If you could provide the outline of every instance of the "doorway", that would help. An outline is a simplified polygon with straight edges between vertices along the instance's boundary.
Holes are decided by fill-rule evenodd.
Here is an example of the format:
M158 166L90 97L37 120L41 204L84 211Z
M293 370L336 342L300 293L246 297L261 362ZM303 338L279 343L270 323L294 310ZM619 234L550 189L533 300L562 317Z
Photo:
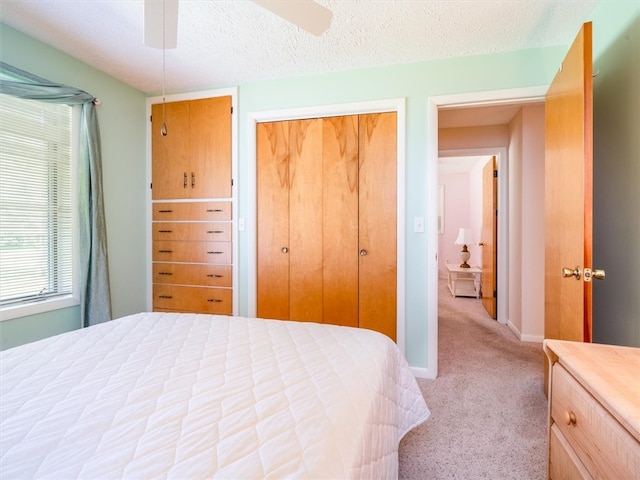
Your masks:
M537 103L543 101L547 86L526 88L431 97L428 101L428 138L432 139L428 151L427 185L428 199L428 241L433 251L428 255L428 306L428 376L433 378L437 377L438 339L438 277L439 263L437 250L438 246L438 172L439 144L438 140L439 120L439 110L454 107L474 107L496 105ZM509 298L512 292L509 292L509 250L508 223L501 226L501 222L499 217L498 244L503 246L498 251L498 290L502 292L498 299L498 320L507 321ZM508 213L508 189L506 184L502 189L499 177L499 191L498 208ZM508 170L508 155L507 147L497 154L501 170ZM482 151L483 147L479 147L480 153L489 155L497 153L495 148ZM507 215L503 215L502 223L507 222ZM504 180L508 179L508 172Z

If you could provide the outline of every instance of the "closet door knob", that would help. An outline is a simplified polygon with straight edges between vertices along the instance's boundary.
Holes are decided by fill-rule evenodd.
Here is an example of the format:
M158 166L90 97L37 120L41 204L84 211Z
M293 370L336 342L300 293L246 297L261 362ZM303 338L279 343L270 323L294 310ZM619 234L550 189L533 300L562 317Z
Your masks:
M286 247L282 247L281 251L284 255L285 254L288 252L288 248Z
M365 256L367 255L367 251L365 249L361 249L363 250L360 250L359 254L361 255L359 256Z

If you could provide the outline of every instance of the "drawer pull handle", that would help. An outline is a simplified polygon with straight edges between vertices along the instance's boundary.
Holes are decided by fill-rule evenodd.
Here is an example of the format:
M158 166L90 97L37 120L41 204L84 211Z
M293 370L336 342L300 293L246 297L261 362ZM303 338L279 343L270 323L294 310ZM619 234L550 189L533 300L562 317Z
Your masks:
M158 275L171 276L174 274L171 272L158 272Z
M171 209L168 209L164 210L159 210L159 213L171 213L174 211Z
M220 234L225 232L221 230L215 230L213 231L207 231L207 233L212 234Z
M224 275L214 274L207 274L207 277L212 278L222 278L223 276Z
M191 172L191 187L194 188L195 188L195 176L194 172Z
M173 297L169 295L159 295L159 298L166 299L172 299Z
M172 253L172 250L160 250L157 252L162 253Z
M221 251L209 251L206 253L211 254L215 254L215 255L219 254L223 254L225 252Z
M172 230L159 230L159 233L172 233Z
M224 300L216 299L207 299L208 302L215 303L222 303L223 301Z
M207 209L207 212L210 213L219 213L224 211L221 209Z
M577 420L576 416L574 412L569 412L565 411L564 414L564 418L566 425L576 425Z
M187 174L188 173L184 172L183 188L187 188Z

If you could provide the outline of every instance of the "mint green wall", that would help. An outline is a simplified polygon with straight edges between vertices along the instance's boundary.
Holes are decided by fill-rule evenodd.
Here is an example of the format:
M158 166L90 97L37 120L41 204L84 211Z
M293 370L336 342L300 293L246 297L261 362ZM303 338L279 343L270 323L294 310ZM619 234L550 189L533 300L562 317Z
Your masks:
M249 202L252 197L245 187L250 163L256 160L248 157L247 145L249 136L254 133L247 131L247 113L252 112L406 97L407 114L406 159L406 191L398 194L405 195L406 207L406 301L405 349L408 362L415 367L427 368L427 251L437 251L437 246L428 246L426 234L413 232L413 217L427 217L427 146L427 101L429 97L447 94L545 85L550 82L567 48L557 47L498 54L367 69L284 80L241 85L239 91L239 217L255 218L255 206ZM247 315L247 249L248 235L254 235L252 231L240 232L240 296L241 314Z
M145 95L104 73L92 68L9 27L0 23L0 59L17 67L53 81L67 84L87 91L101 99L103 103L98 109L103 157L103 174L112 300L112 315L116 317L144 310L146 290L145 167ZM47 313L0 322L0 348L3 349L78 328L80 324L78 306Z
M640 234L640 191L638 187L640 182L640 109L640 2L604 2L593 12L594 72L598 72L593 81L594 111L594 207L593 267L606 270L606 280L593 284L593 338L594 342L640 347L640 258L635 252Z

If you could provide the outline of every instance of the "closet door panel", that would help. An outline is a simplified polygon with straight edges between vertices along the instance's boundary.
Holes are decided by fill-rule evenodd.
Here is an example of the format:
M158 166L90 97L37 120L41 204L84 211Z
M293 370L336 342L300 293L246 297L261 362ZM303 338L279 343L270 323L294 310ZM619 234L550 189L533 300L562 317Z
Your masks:
M231 129L231 97L225 96L190 101L190 110L191 164L189 172L190 196L194 198L206 198L215 197L222 198L231 197L231 137L229 133Z
M185 175L189 176L189 114L190 110L188 101L165 103L163 116L163 104L152 104L152 199L168 199L189 198L189 184L185 182ZM167 126L167 136L162 136L160 131L164 120Z
M359 255L359 286L360 308L359 326L384 333L395 341L396 337L397 281L396 209L397 187L397 158L396 112L360 115L359 124L359 249L364 255Z
M322 272L323 268L322 227L322 119L290 121L290 160L289 164L290 192L289 203L290 237L290 316L291 320L322 322Z
M281 319L289 319L289 184L289 127L287 122L258 123L256 134L257 140L256 165L257 171L257 316L262 318Z
M357 327L358 323L358 142L358 116L344 116L324 118L323 123L323 209L323 246L323 322L327 323Z

